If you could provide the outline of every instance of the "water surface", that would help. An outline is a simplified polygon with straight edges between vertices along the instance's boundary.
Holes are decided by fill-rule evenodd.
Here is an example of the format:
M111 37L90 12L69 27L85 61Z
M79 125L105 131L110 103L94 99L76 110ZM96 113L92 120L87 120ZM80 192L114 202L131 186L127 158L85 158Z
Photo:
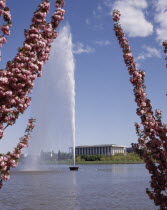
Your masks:
M0 193L0 210L106 210L112 210L110 209L119 210L152 210L157 209L149 199L145 192L145 188L149 186L149 175L143 164L132 164L94 165L80 165L79 171L69 171L68 166L67 165L43 167L41 171L13 171L11 174L11 179L5 183Z

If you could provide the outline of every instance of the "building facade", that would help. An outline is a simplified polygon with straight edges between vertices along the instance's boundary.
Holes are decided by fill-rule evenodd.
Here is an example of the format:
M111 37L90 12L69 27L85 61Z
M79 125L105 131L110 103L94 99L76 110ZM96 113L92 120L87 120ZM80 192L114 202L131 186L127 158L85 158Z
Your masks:
M85 155L83 154L90 155L103 155L108 156L113 155L119 153L126 154L126 147L121 145L107 144L103 144L105 145L99 145L83 146L76 146L75 149L75 154L78 155Z

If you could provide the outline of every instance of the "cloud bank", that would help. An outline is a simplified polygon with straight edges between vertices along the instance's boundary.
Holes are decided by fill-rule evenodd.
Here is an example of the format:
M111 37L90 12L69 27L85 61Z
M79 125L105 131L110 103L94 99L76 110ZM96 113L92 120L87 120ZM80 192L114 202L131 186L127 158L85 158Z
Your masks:
M118 0L114 2L112 9L119 9L122 15L121 21L120 21L123 28L126 34L130 37L146 37L152 34L153 32L153 25L147 20L146 19L144 11L148 6L146 0ZM112 11L111 14L112 16Z
M156 29L157 40L161 42L165 40L167 40L167 20L166 22L167 18L167 1L165 0L158 0L157 2L156 0L155 7L156 12L155 15L155 21L158 25L158 27Z
M95 51L94 48L89 47L91 46L85 45L83 43L79 42L75 43L77 44L73 44L73 53L75 54L90 53L94 52Z
M100 40L93 42L97 45L102 46L107 46L111 45L111 42L108 40Z
M140 54L138 55L136 59L137 61L142 60L144 60L148 58L154 57L161 58L161 54L160 51L153 47L147 46L143 46L144 51Z

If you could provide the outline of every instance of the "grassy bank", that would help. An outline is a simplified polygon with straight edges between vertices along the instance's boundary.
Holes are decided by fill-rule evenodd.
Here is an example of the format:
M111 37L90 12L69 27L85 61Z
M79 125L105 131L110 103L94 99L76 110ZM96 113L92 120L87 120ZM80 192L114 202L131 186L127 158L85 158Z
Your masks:
M79 164L139 164L143 163L143 161L137 154L133 153L127 153L126 155L122 154L117 154L110 156L105 157L104 155L84 155L76 156L76 163Z
M116 161L115 159L115 161L110 160L108 161L77 161L76 164L143 164L144 162L142 160L140 161L131 160L127 161L118 161L120 160Z

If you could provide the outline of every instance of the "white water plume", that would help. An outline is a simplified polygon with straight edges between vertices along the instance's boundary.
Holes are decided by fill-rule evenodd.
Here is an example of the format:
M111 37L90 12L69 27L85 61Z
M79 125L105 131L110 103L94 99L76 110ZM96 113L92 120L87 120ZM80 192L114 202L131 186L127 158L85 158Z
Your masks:
M75 148L75 86L74 71L75 67L73 54L72 51L72 36L70 32L70 27L66 24L61 30L57 39L53 42L49 62L48 60L45 66L44 66L42 78L40 78L35 86L33 95L31 108L32 110L32 116L37 119L37 125L34 131L30 140L30 146L27 152L33 154L39 155L41 151L48 152L55 151L53 152L58 152L58 150L65 152L69 152L69 146ZM74 153L74 161L75 159L75 151Z

